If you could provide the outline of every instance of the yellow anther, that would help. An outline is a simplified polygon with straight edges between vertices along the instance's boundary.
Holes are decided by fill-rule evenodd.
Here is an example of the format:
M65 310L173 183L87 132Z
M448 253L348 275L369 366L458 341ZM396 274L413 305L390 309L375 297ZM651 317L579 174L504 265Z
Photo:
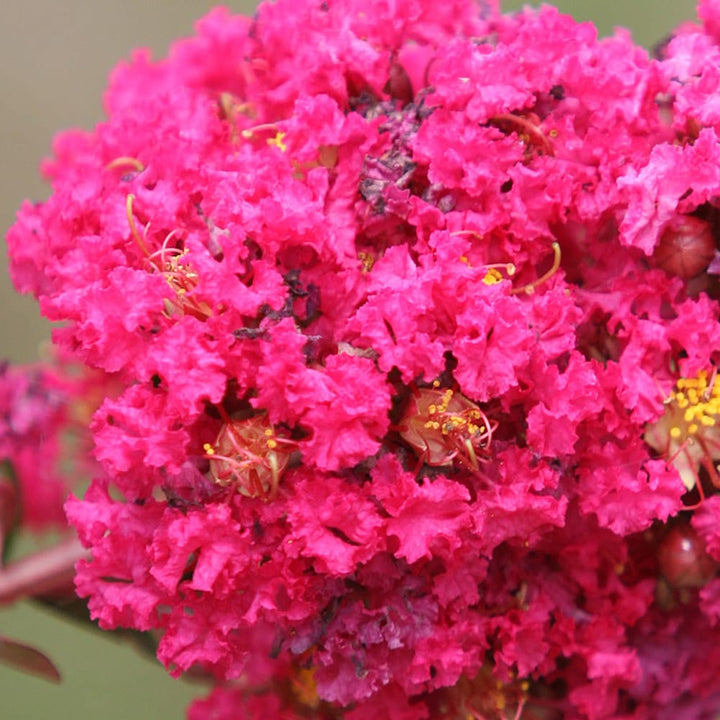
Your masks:
M487 285L492 285L496 284L500 282L504 279L502 275L498 270L494 268L490 268L486 273L483 279L483 283Z
M361 269L364 274L371 271L374 265L375 261L375 257L370 253L361 250L358 254L358 258L361 262Z
M214 447L210 444L206 442L203 446L205 453L209 455L214 455L215 451Z
M697 485L698 472L702 466L708 471L714 484L720 488L720 477L715 472L712 462L720 458L720 437L716 428L720 427L720 383L716 382L716 372L713 368L712 374L702 370L694 377L685 377L677 379L676 388L666 400L664 414L658 421L647 428L644 437L649 445L667 456L678 471L685 486L688 491Z
M283 141L287 134L284 132L278 131L274 138L267 139L267 144L273 146L277 147L283 152L287 151L287 146Z

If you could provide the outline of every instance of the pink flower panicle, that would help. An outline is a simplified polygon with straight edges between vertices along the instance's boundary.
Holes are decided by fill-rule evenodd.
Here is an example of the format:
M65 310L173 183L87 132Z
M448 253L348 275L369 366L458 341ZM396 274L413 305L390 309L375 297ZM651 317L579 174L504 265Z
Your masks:
M108 119L91 133L63 132L43 168L54 190L46 203L23 206L8 236L15 285L36 295L46 316L62 323L54 342L87 367L114 374L120 391L107 396L90 422L100 469L84 497L69 499L65 511L93 558L78 563L76 585L101 627L153 631L159 658L174 675L203 673L219 681L211 696L190 708L191 719L269 716L338 719L703 717L720 706L720 679L708 669L718 652L720 607L716 379L720 335L717 254L720 153L718 2L701 2L702 26L686 24L651 58L622 31L607 39L549 7L502 16L490 3L403 1L387 4L277 1L247 20L215 9L159 63L140 51L114 71L106 97Z
M69 490L90 478L98 469L90 455L91 446L86 424L103 392L109 392L111 385L96 372L86 372L68 362L58 360L53 363L13 367L6 363L0 365L0 485L6 485L11 494L1 493L0 514L9 513L15 516L13 522L33 531L67 529L63 505ZM0 523L3 533L12 529Z

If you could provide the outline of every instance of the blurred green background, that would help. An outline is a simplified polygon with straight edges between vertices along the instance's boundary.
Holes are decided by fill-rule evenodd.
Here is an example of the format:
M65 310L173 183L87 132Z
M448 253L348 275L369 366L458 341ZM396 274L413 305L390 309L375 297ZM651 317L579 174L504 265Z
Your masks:
M2 0L0 35L0 227L4 230L12 224L15 211L23 199L42 200L48 193L37 172L39 161L48 153L53 134L59 129L76 126L88 129L102 119L101 97L109 70L135 47L151 47L157 58L164 55L171 40L191 33L194 21L212 7L207 0L146 0ZM57 620L55 616L27 603L0 611L0 633L42 647L59 666L65 678L59 687L37 680L0 665L0 719L5 720L32 720L55 717L72 717L81 720L145 720L182 718L189 699L204 692L203 688L171 680L159 665L138 656L133 650L114 641ZM608 35L616 25L630 28L637 41L649 48L682 21L695 19L695 3L687 0L568 0L554 4L579 20L594 21L601 35ZM35 360L39 344L49 336L48 326L40 318L33 300L14 295L7 276L4 243L0 275L0 355L21 363ZM248 0L225 3L233 10L251 13L256 3ZM503 2L504 10L518 9L526 2Z

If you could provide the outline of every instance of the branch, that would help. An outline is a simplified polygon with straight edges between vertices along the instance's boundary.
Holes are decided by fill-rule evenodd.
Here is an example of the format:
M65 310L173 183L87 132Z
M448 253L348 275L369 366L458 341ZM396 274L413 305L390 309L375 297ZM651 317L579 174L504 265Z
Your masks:
M76 537L71 537L52 547L32 554L0 569L0 606L10 604L23 597L71 592L75 564L78 560L90 556Z

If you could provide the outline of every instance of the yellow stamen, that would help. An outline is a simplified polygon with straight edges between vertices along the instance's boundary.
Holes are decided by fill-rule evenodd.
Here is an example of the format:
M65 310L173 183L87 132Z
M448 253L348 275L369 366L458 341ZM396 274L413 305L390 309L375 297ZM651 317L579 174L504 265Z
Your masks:
M375 261L375 257L370 253L361 250L358 254L358 258L361 262L361 271L364 273L370 272L374 265Z
M287 149L287 145L283 141L287 134L284 132L278 131L274 138L267 139L267 144L271 146L275 146L279 148L284 153Z
M492 285L496 284L500 282L504 279L500 272L494 268L490 268L487 272L483 279L483 283L487 285Z
M650 446L665 454L679 473L686 488L691 489L696 486L700 467L706 468L714 484L716 476L713 461L720 458L720 438L718 420L720 416L720 383L715 383L715 371L710 375L703 369L696 377L679 378L675 388L665 402L665 413L657 422L647 427L644 438Z

